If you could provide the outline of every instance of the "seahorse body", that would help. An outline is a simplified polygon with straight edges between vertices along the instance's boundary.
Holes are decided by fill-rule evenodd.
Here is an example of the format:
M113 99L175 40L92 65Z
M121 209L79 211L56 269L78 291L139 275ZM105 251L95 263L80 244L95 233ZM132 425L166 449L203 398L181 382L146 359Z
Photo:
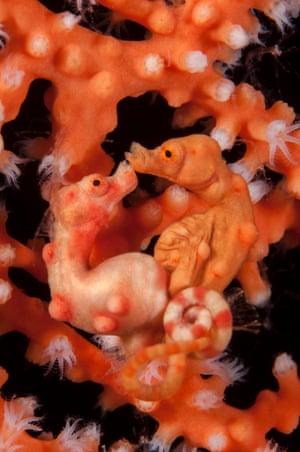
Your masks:
M44 247L43 255L47 266L52 299L49 308L50 315L57 319L66 321L79 328L92 333L102 333L123 335L131 333L145 325L155 321L162 313L168 301L167 286L167 274L158 262L153 257L139 253L127 253L108 259L93 269L89 267L89 257L96 235L101 228L105 228L109 219L120 200L135 188L137 181L136 176L132 168L124 161L113 176L105 178L98 174L87 176L77 183L61 189L56 195L51 206L55 217L53 242Z
M224 289L237 273L242 264L246 259L250 249L257 239L257 232L254 222L252 207L246 183L242 178L229 170L222 158L218 144L210 137L203 135L192 135L187 137L168 140L160 146L152 150L147 149L136 143L132 144L130 151L126 156L137 172L153 174L167 179L190 190L206 202L209 207L207 212L192 215L172 224L164 230L155 247L155 258L171 273L170 286L169 290L172 295L184 288L192 286L202 286L220 291Z

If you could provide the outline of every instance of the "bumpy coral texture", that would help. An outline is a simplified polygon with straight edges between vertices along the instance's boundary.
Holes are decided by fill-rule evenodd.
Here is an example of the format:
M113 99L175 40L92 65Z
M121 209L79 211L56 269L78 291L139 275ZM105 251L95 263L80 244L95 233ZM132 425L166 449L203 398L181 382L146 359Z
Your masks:
M248 376L235 354L235 334L240 328L253 338L272 329L272 287L261 267L272 246L284 238L286 249L299 246L300 150L300 127L296 120L297 112L283 100L269 101L262 91L245 82L235 83L229 72L242 63L244 49L259 45L264 30L258 19L261 15L282 33L291 28L300 11L298 0L184 0L90 0L74 1L0 0L0 167L4 203L0 213L0 331L4 339L16 333L25 338L24 367L32 366L31 380L41 386L56 378L55 387L62 391L66 380L79 399L79 387L94 396L89 410L72 417L71 400L62 426L56 428L32 389L22 391L13 383L16 376L5 358L1 359L0 451L88 451L173 450L194 451L200 448L214 452L258 452L280 450L274 441L296 429L300 413L300 384L295 360L285 343L268 356L270 384L262 384L250 403L243 407L229 403L229 394ZM155 146L135 141L117 153L105 151L120 123L119 108L124 100L151 92L153 104L159 96L173 113L170 120L171 138L158 140ZM23 175L35 161L40 180L35 190L43 201L44 219L33 240L22 243L9 231L9 196L18 190ZM48 81L42 95L52 129L21 141L9 139L9 128L21 115L33 86L41 80ZM126 431L109 439L109 414L127 405L155 424L133 440ZM24 288L14 276L16 267L47 291L46 296ZM144 31L142 40L120 39L123 22L137 25ZM243 154L231 162L229 155L236 155L238 143L243 143ZM146 189L142 174L152 177ZM273 54L281 54L278 46L274 45ZM151 122L144 126L155 134ZM102 17L97 28L97 13Z

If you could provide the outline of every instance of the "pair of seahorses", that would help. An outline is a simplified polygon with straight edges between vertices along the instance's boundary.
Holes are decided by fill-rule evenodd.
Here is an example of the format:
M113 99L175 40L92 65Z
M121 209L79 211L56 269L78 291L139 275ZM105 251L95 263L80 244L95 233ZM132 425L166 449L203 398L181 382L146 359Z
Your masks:
M121 336L129 357L122 372L122 379L125 390L140 400L161 400L167 398L177 390L184 377L184 370L187 354L192 354L201 359L219 354L226 348L232 334L232 319L230 309L222 293L245 259L257 235L247 188L243 179L229 170L221 157L217 143L209 137L202 135L193 135L185 138L169 140L159 147L150 151L134 143L126 157L130 163L122 162L112 177L106 177L96 174L85 177L77 183L62 188L51 198L51 208L55 218L53 236L53 241L45 246L43 254L47 266L52 299L49 308L51 316L89 332ZM208 207L206 212L192 215L166 228L156 245L154 257L137 252L126 253L108 259L93 268L89 267L89 257L96 236L114 214L119 202L137 186L137 180L134 169L163 177L184 187L203 199ZM146 364L161 357L169 357L165 375L154 384L147 384L141 372Z

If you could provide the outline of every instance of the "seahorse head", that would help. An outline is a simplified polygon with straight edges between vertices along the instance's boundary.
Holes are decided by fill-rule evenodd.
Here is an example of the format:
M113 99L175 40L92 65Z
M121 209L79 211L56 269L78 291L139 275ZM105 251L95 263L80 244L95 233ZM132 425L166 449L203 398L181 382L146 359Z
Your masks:
M78 182L62 188L57 193L52 203L51 208L55 216L55 220L67 227L74 227L88 223L93 222L97 224L107 221L116 205L128 194L135 189L137 182L137 177L132 167L126 162L121 162L116 171L112 176L106 177L98 173L91 174L84 177Z
M137 172L151 174L165 178L192 191L198 191L207 187L216 181L220 169L225 165L221 157L220 149L216 141L208 136L197 134L185 137L170 139L154 149L150 150L134 142L130 148L130 152L126 152L126 157Z

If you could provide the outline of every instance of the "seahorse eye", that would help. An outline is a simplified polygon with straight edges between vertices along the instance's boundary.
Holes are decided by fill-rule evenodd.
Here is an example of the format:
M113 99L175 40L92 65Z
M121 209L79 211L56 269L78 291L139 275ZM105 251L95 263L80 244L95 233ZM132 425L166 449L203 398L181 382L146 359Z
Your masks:
M99 186L101 183L102 182L98 179L94 179L92 183L94 187L95 186Z
M165 157L169 158L172 157L172 151L168 149L167 148L164 152Z

